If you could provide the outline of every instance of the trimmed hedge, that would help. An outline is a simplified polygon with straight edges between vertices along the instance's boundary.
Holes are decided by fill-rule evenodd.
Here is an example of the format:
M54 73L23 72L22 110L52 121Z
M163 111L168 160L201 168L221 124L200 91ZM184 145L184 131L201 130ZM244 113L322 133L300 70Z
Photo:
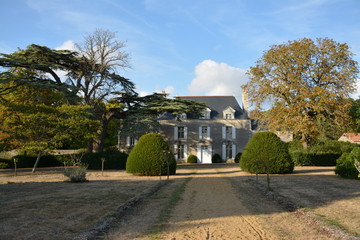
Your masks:
M330 140L320 141L308 148L304 149L299 141L294 140L288 144L290 154L292 158L296 165L301 166L336 166L336 161L343 153L348 152L352 152L353 148L357 146L357 144L347 142L343 142L335 140Z
M341 154L333 153L316 153L300 151L296 151L298 152L291 152L290 154L296 166L335 166L336 164L337 159L341 156Z
M223 162L222 157L218 154L214 154L212 157L212 163L222 163Z
M187 163L197 163L197 156L190 154L192 155L189 155L187 159Z
M137 175L154 176L158 176L161 172L161 175L167 175L167 160L170 162L169 171L170 175L176 174L176 161L172 153L168 144L164 140L160 134L152 133L148 133L150 134L143 135L132 150L128 158L126 166L126 171L133 174ZM165 159L167 157L168 159Z
M127 154L119 151L115 149L109 149L107 150L102 152L94 153L85 153L81 159L82 163L88 166L88 169L97 170L101 170L102 166L102 163L101 158L105 158L104 167L104 169L125 169L126 167L126 163L128 156Z
M63 166L63 162L59 161L57 157L57 156L47 154L43 154L45 155L42 155L38 163L37 167L54 167ZM20 168L32 168L36 162L37 156L31 155L18 155L14 157L18 158L17 159L17 167Z
M6 159L0 158L0 169L13 168L14 166L13 160L11 159Z
M282 142L279 137L275 134L271 132L258 132L250 139L245 148L241 156L240 163L240 168L245 171L252 173L267 173L266 165L268 169L268 173L291 173L294 168L294 164L288 151L288 147L286 143Z
M81 163L88 166L88 169L97 170L101 170L102 165L101 158L105 157L104 169L125 169L128 155L115 149L109 149L102 152L96 153L90 153L76 154L78 159L82 155L81 159ZM64 161L68 167L69 166L73 165L71 155L67 154L61 155L53 155L45 154L47 155L42 155L38 164L38 167L51 167L64 166ZM31 168L34 166L37 156L33 154L29 155L17 155L17 168ZM13 168L13 162L11 166Z
M239 163L241 158L242 153L240 152L236 154L235 159L234 158L235 163Z
M360 147L354 148L351 153L344 152L341 156L337 161L335 172L338 175L345 178L355 179L359 179L360 174L359 173L354 164L356 160L360 161Z

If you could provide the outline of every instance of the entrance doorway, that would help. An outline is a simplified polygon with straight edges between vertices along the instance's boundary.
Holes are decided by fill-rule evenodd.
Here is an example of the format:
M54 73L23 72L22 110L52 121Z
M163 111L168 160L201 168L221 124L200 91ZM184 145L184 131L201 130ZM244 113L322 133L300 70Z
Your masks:
M199 160L200 163L212 163L211 159L212 157L212 146L210 145L199 145L198 148L197 156Z

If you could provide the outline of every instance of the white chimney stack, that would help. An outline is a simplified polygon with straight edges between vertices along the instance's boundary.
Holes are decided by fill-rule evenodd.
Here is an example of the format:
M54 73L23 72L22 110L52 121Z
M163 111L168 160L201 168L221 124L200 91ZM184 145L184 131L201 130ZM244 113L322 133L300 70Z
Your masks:
M242 92L242 105L244 112L244 113L248 114L248 94L246 89L243 89Z

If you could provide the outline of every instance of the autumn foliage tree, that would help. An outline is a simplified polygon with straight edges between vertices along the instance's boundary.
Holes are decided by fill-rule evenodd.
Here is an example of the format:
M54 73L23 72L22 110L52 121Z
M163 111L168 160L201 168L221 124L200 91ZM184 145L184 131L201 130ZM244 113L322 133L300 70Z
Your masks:
M0 143L4 149L30 149L38 152L38 156L33 171L35 170L43 151L61 147L66 143L72 142L74 144L82 141L91 136L91 129L98 128L98 122L92 119L93 114L90 107L85 105L80 105L68 104L63 92L58 90L49 88L43 85L36 87L30 84L18 86L7 94L1 96L0 101ZM0 87L10 89L18 83L9 82L7 83L0 83ZM22 71L20 68L18 75L22 76Z
M348 114L350 105L349 96L355 89L357 75L359 71L357 62L352 59L353 55L346 43L339 43L327 38L315 40L304 38L296 41L290 41L284 44L274 45L267 51L263 55L249 71L250 81L242 87L248 91L250 100L256 107L253 117L262 121L269 130L291 131L300 138L306 147L318 138L337 138L348 125L350 119ZM271 106L265 109L264 105Z

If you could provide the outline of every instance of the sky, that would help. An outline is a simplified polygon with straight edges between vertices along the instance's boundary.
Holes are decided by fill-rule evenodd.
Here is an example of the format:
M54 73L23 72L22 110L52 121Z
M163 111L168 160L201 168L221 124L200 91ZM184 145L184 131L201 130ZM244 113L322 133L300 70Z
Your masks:
M249 81L246 72L273 45L303 38L330 38L341 43L347 43L355 55L354 59L360 63L360 0L152 0L0 0L0 20L1 24L0 53L12 53L19 48L24 49L32 43L56 49L74 49L74 44L83 42L84 37L99 28L115 32L117 39L126 43L125 51L129 53L131 68L122 69L118 72L136 84L137 91L142 95L165 91L172 96L207 95L234 95L241 102L241 85ZM360 78L359 89L352 96L357 99L360 94Z

